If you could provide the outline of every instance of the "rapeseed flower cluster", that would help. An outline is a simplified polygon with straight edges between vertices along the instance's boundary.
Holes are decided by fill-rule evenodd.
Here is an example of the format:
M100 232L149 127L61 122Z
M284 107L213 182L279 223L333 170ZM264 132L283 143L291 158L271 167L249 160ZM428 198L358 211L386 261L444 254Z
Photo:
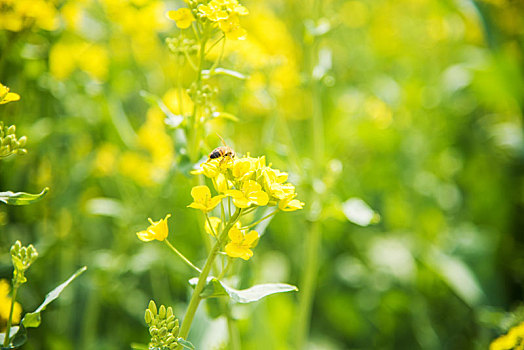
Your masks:
M489 350L503 350L524 349L524 321L516 326L510 329L508 333L499 337L493 341L490 345Z
M194 21L199 20L203 22L209 22L220 29L228 39L238 40L242 40L246 38L247 33L245 29L241 27L239 17L249 15L248 9L236 0L212 0L208 2L192 0L187 2L191 8L182 8L173 11L169 11L167 15L170 19L174 20L178 28L183 29L189 28Z
M203 174L212 181L214 189L218 194L213 195L210 188L205 185L194 186L191 192L194 201L188 207L200 210L206 214L205 231L215 237L219 237L219 228L224 226L221 219L217 217L207 217L208 213L220 204L226 197L238 209L245 211L252 211L259 207L272 206L276 207L275 214L278 210L287 211L295 211L303 208L304 203L296 198L297 194L294 185L288 182L288 174L277 169L273 169L270 164L266 166L266 160L264 156L255 158L248 155L240 158L225 156L209 160L203 163L199 169L192 172L194 174ZM228 231L228 242L225 247L225 253L232 258L240 258L247 260L253 256L252 248L257 244L259 236L257 232L249 229L253 224L244 227L238 219Z

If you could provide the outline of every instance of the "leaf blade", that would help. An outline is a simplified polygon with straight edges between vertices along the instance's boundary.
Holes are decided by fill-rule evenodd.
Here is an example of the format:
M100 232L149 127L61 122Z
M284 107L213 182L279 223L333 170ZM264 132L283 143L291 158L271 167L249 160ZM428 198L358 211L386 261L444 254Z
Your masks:
M41 192L37 194L33 194L22 192L14 192L10 191L0 192L0 202L10 205L28 205L36 202L42 199L49 190L46 186Z

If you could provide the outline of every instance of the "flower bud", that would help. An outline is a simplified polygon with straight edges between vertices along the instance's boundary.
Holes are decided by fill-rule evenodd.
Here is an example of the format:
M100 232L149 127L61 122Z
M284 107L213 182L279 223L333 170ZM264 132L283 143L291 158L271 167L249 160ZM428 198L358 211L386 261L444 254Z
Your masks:
M146 309L145 314L145 320L148 325L151 323L153 316L153 315L150 309Z
M166 309L164 305L161 305L158 312L159 314L160 319L165 319L166 315Z
M155 302L152 300L149 302L148 309L151 310L153 316L156 316L157 314L157 308Z

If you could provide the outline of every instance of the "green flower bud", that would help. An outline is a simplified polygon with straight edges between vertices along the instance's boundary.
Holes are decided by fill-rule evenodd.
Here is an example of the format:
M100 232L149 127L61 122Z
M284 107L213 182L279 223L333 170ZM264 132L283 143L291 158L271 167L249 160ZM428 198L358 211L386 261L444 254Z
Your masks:
M164 305L161 305L159 309L159 315L160 319L165 319L166 315L166 309Z
M150 309L146 309L145 314L145 320L148 325L151 323L153 316L153 315Z
M22 136L18 141L18 143L19 147L23 147L25 146L27 141L27 137L26 136Z
M154 317L155 316L157 315L157 308L155 302L152 300L151 300L148 307L151 311Z
M158 331L158 336L162 338L164 338L168 333L168 331L166 327L165 326L161 327Z
M7 134L10 135L15 134L16 130L16 126L14 125L10 125L12 126L9 126L7 130Z

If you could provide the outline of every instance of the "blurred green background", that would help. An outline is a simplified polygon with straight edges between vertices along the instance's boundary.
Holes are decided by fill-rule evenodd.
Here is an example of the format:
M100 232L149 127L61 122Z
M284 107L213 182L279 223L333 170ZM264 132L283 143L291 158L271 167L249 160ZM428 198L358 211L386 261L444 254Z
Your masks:
M217 101L223 110L237 116L238 122L216 120L207 126L207 150L220 145L217 132L240 154L263 155L276 167L288 173L306 207L301 211L274 217L250 260L235 266L246 284L282 281L301 286L303 269L309 263L305 249L313 227L319 228L318 268L308 344L308 349L486 349L492 340L524 317L520 309L524 279L524 146L522 117L524 102L524 4L517 0L247 1L250 14L241 20L249 35L246 41L227 41L225 66L250 76L246 81L223 76L212 81L220 90ZM162 112L140 96L141 89L163 97L166 104L178 114L177 88L186 88L193 76L188 66L179 66L163 41L179 31L164 13L185 5L182 1L120 0L0 0L0 81L22 96L20 101L0 107L0 120L17 126L17 134L28 136L27 155L1 160L0 189L36 193L48 185L51 192L39 203L24 207L0 206L0 277L11 278L9 247L17 239L36 246L40 254L18 296L25 312L34 310L45 294L83 264L89 268L43 315L43 326L30 332L26 349L129 349L129 343L149 341L142 315L150 299L171 306L181 318L190 293L187 281L192 273L161 244L140 242L134 233L146 227L148 217L158 220L171 212L170 240L200 267L206 256L201 234L195 230L202 217L188 208L192 180L183 134L164 125ZM293 349L299 293L274 295L257 303L235 307L244 349ZM226 335L222 319L209 319L203 303L189 338L201 349L214 349ZM349 198L360 198L382 217L377 225L355 225Z

